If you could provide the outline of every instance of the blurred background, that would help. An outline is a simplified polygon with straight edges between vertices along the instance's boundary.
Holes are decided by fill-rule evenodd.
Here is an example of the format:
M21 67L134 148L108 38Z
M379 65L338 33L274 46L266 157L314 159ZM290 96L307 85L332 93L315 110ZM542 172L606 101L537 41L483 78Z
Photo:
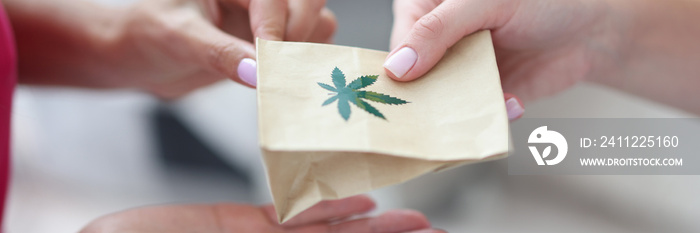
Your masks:
M21 87L16 91L13 115L13 171L7 225L9 233L75 232L91 220L108 213L139 206L170 203L236 201L262 204L270 201L257 144L255 92L227 80L173 102L161 102L145 94L131 91L93 91L80 89ZM370 194L377 198L380 211L392 208L413 208L425 213L435 226L453 232L700 232L697 218L700 214L700 180L694 176L509 176L504 160L462 167L436 174L431 174L401 185L384 188ZM689 114L599 86L583 83L564 93L533 103L526 103L526 117L604 117L623 118L654 117L658 118L695 117ZM391 1L361 0L348 1L328 0L328 5L340 21L335 43L387 51L392 19ZM106 4L128 4L128 1L100 0Z

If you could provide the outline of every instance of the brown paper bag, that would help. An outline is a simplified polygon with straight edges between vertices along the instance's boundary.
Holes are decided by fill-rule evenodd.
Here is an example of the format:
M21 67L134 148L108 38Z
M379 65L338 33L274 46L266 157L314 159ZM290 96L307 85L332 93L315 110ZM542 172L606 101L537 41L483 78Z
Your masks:
M508 121L490 33L484 30L464 38L449 50L443 59L426 75L412 82L396 82L386 76L382 65L388 53L379 51L334 45L257 40L258 103L260 142L270 186L279 221L283 223L321 200L342 198L367 192L385 186L400 183L426 173L454 166L505 157L508 151Z

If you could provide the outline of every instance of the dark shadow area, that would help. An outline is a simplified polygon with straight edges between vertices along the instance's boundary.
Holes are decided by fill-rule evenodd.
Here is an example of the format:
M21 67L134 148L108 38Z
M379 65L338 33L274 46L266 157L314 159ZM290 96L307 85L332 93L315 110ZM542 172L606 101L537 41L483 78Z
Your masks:
M155 137L158 150L158 156L167 171L183 172L205 174L210 174L222 176L234 183L244 184L249 190L251 187L251 177L246 171L231 165L223 159L221 155L216 152L205 143L188 128L167 106L161 105L152 112L152 117Z

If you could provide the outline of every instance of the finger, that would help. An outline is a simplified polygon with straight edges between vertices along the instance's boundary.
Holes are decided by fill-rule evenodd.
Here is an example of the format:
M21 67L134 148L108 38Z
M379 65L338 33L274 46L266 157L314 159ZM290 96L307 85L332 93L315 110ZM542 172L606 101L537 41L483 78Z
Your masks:
M145 90L162 100L174 100L202 87L210 85L225 78L224 76L217 73L213 73L206 71L201 71L181 79L166 83L154 83L145 87Z
M395 233L426 229L430 228L430 223L424 215L419 212L411 210L393 210L376 217L358 219L331 225L322 225L320 224L296 229L291 232L304 233L352 233L361 232L384 233Z
M424 229L420 230L407 232L404 233L447 233L447 231L440 229Z
M259 37L268 40L283 40L285 33L288 5L287 0L251 0L249 4L249 11L251 24L251 28L255 37Z
M248 4L239 1L229 0L219 0L219 4L221 13L221 23L219 27L224 31L233 36L254 43L254 37L252 32L248 8Z
M446 1L437 6L436 8L420 18L413 24L404 38L398 43L397 47L388 57L384 65L386 71L389 76L397 80L408 81L412 80L422 75L435 65L439 59L443 56L447 48L455 43L467 33L465 26L469 20L466 15L466 1Z
M332 38L336 30L337 26L337 21L334 13L327 8L323 8L320 13L319 22L317 22L316 27L313 31L309 38L305 39L309 42L322 43L332 43Z
M365 213L374 209L375 205L374 201L366 195L360 195L338 200L323 201L304 211L283 224L286 227L292 227L309 224L320 222L326 222L343 218L354 215ZM276 222L276 215L272 206L267 206L263 208L273 222Z
M325 0L289 0L289 14L284 39L290 41L305 41L310 37L318 22L321 12L325 5Z
M215 25L219 26L220 24L221 26L221 19L222 21L220 9L218 5L219 3L215 0L198 0L204 9L203 10L205 13L206 18Z
M407 1L394 1L393 8L394 19L392 28L390 48L393 49L399 44L408 33L419 18L425 15L439 5L439 1Z
M246 58L253 58L255 53L254 47L251 43L232 36L222 31L209 23L198 24L187 31L187 38L191 41L191 52L194 54L193 59L201 65L206 70L229 78L245 86L254 87L256 77L255 72L255 68L251 70L250 59L244 60ZM242 66L246 72L240 72Z
M516 120L520 118L524 113L524 106L522 102L518 97L513 94L509 93L504 93L504 98L506 102L506 108L508 117L511 122Z
M413 80L421 76L431 69L442 57L446 51L450 47L463 37L480 29L492 28L496 25L501 25L506 22L500 18L496 20L491 18L502 14L494 14L498 5L500 1L486 1L479 5L473 1L446 1L441 3L434 9L417 20L396 47L390 54L385 62L384 67L390 77L396 80L405 81Z

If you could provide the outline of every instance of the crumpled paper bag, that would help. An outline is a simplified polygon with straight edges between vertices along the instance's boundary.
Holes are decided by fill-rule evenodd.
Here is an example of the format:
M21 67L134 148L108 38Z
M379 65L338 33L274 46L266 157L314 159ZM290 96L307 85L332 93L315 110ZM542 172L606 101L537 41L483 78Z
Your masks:
M384 186L401 183L426 173L455 166L505 157L508 151L509 139L508 122L490 31L482 31L464 38L450 49L441 61L428 73L419 79L411 82L396 82L387 77L382 66L388 52L335 45L257 40L258 108L259 137L268 179L279 221L284 222L322 200L343 198L367 192Z

